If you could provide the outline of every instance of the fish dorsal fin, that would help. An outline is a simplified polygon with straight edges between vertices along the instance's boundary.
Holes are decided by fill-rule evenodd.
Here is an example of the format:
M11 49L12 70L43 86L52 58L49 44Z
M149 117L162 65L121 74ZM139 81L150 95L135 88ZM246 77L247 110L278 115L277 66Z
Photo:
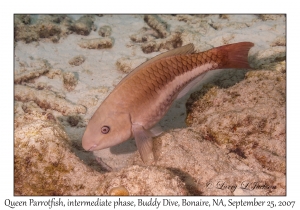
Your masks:
M177 48L171 50L158 55L145 62L136 68L133 72L138 70L139 69L156 61L161 59L176 55L190 54L194 52L194 46L191 42L190 44Z
M137 67L132 71L125 77L121 80L121 81L116 87L116 88L126 81L128 78L136 72L148 65L158 60L172 56L177 55L179 55L190 54L194 52L194 46L191 42L190 44L177 48L171 50L164 53L158 55L143 63Z
M145 62L145 64L150 61L157 61L157 60L168 57L176 55L190 54L194 52L194 46L191 42L190 44L182 46L183 47L176 48L166 52L158 55L149 60L149 61Z

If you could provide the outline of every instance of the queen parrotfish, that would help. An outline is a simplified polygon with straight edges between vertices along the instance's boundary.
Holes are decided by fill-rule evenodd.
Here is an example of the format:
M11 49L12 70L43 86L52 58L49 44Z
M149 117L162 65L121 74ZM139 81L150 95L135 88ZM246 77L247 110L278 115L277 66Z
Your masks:
M82 140L82 145L85 150L92 151L108 148L123 142L131 138L134 138L138 149L142 159L145 163L151 163L154 159L152 148L153 146L152 137L161 134L162 130L157 124L166 113L175 99L179 98L186 94L191 88L201 81L207 71L218 69L239 68L251 68L248 63L248 53L250 49L254 44L250 42L241 42L214 48L204 52L194 53L194 44L189 44L169 51L161 54L147 61L136 68L124 78L120 82L98 108L90 120L84 133Z

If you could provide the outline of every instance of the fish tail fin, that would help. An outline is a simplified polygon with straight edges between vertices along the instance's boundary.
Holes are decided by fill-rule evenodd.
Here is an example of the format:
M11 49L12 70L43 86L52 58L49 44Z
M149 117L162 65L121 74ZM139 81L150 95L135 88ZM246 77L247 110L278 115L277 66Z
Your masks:
M218 47L211 50L216 51L217 55L220 55L221 58L225 58L226 59L222 59L221 66L223 68L251 68L248 62L248 56L249 50L255 45L251 42L239 42L241 43L236 43Z

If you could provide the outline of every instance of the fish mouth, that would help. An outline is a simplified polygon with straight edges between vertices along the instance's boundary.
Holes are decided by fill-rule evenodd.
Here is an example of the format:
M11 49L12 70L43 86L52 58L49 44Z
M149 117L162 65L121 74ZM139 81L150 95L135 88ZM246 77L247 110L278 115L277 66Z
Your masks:
M91 145L86 145L82 144L83 149L86 151L94 151L97 147L98 145L95 144Z
M97 146L98 145L94 145L87 150L88 151L93 151Z

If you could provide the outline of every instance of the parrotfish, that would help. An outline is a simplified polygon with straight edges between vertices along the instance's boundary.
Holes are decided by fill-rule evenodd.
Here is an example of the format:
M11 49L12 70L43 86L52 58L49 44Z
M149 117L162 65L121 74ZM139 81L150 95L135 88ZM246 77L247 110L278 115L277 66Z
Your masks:
M194 44L189 44L169 51L161 54L143 63L122 79L119 83L98 108L90 120L84 133L82 140L82 145L85 150L92 151L98 150L114 146L131 138L134 138L139 152L142 159L147 164L154 161L153 150L152 152L153 144L152 137L160 135L162 130L157 124L166 113L175 99L181 98L184 95L204 77L205 73L211 70L234 68L241 69L250 68L248 61L248 53L250 49L254 44L250 42L241 42L214 48L204 52L194 53Z

